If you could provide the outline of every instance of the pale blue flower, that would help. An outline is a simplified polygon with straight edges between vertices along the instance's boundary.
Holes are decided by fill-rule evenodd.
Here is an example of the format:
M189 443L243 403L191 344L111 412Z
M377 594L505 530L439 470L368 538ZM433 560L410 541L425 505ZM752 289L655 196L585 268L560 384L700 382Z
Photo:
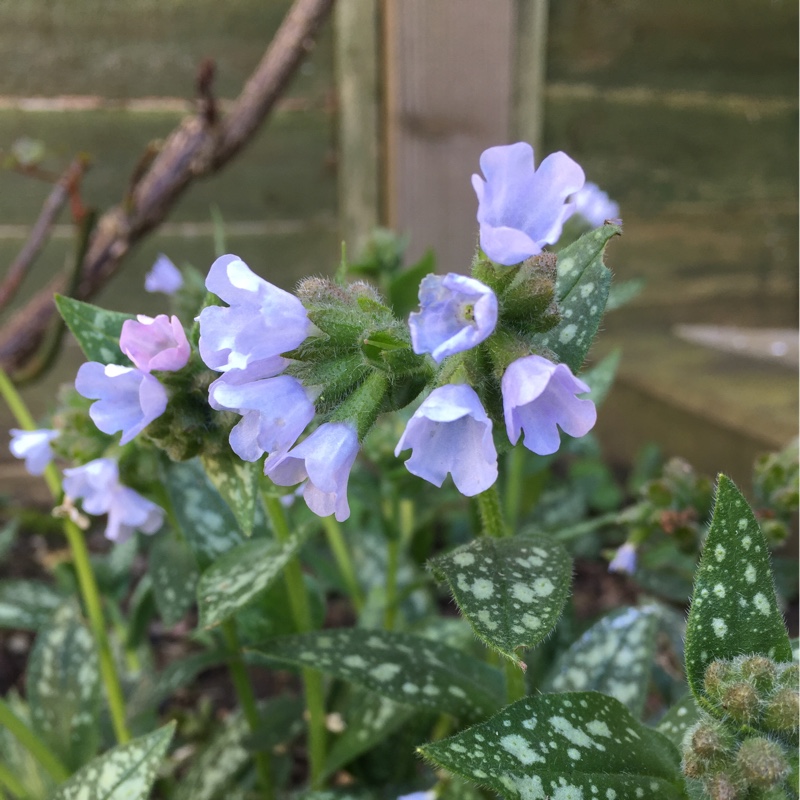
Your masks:
M434 791L430 790L428 791L414 792L414 793L398 797L397 800L435 800L436 795Z
M627 542L619 547L608 568L609 572L614 572L632 574L635 572L637 563L637 546L631 543Z
M430 353L438 364L448 356L474 347L492 334L496 325L498 309L497 298L492 290L476 279L453 273L443 276L431 274L425 277L420 284L419 295L421 310L410 315L409 321L413 350L417 353Z
M204 362L212 369L223 372L235 369L243 369L254 362L267 361L295 348L307 337L310 326L306 310L298 298L258 277L236 255L226 255L214 261L206 280L207 288L228 303L229 307L211 306L204 309L199 316L200 330L199 350Z
M505 371L501 383L505 420L508 437L512 444L516 444L523 429L525 434L523 445L540 456L555 453L560 445L559 427L573 437L580 437L589 432L596 422L596 408L590 399L579 399L575 395L591 391L588 386L574 376L565 364L556 364L538 355L532 355L514 361Z
M167 256L160 254L150 270L145 277L145 290L149 292L161 292L169 295L173 294L181 288L183 284L183 278L181 272Z
M585 179L582 168L563 152L551 153L535 170L533 149L528 143L520 142L512 145L492 147L484 151L480 158L480 166L486 181L476 174L472 176L472 184L479 201L477 217L480 227L480 245L488 257L499 264L513 265L542 252L543 246L556 242L561 234L563 224L573 211L572 205L565 202L568 197L582 188Z
M113 459L101 458L79 467L64 470L63 492L71 499L81 499L84 512L94 515L109 514L105 535L111 541L122 542L130 538L136 529L148 535L156 532L163 526L164 510L134 490L119 483L118 464Z
M592 182L586 182L581 190L571 196L570 201L573 207L572 215L582 217L593 227L602 226L606 220L618 219L620 210L618 203L610 199L609 195Z
M310 394L296 378L284 375L248 382L236 382L238 370L225 374L209 387L209 403L216 410L232 410L243 417L232 429L229 439L232 450L245 461L256 461L265 453L287 452L314 417L315 408Z
M168 399L166 390L155 377L138 369L114 365L104 365L97 362L89 362L80 366L75 383L76 389L82 396L97 400L90 408L89 413L97 428L108 435L122 430L121 444L126 444L166 410Z
M32 475L41 475L53 458L53 453L49 443L59 436L59 431L48 429L29 430L11 429L10 433L12 438L9 448L14 457L25 460L25 468Z
M492 435L492 423L473 388L465 384L449 384L437 388L424 400L409 422L395 450L395 455L408 448L412 448L412 456L404 463L410 472L440 487L449 471L458 490L466 496L473 496L493 486L498 474L497 454Z
M303 496L308 507L317 515L323 517L334 514L337 521L344 521L349 517L350 511L347 496L347 487L350 471L358 453L359 443L355 427L346 422L330 422L322 425L301 443L286 453L277 453L270 456L265 463L264 472L276 485L289 486L306 481Z
M188 364L191 349L183 327L177 316L169 317L163 314L154 318L144 315L138 315L136 320L126 320L122 326L120 338L120 348L139 370L149 373L153 370L168 371L178 371Z

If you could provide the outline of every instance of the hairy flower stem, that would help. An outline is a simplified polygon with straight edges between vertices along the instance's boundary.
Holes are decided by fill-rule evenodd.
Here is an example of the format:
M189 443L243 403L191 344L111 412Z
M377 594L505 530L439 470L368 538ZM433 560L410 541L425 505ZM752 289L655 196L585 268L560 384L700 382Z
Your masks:
M241 646L235 620L232 618L222 623L221 630L230 654L229 667L231 678L235 691L251 733L255 733L260 725L260 718L251 681L241 654ZM264 800L274 800L274 783L272 775L272 762L270 753L266 751L260 751L253 754L259 782L262 788Z
M130 740L130 734L127 727L124 696L107 634L100 596L83 533L71 519L64 519L63 529L71 550L81 595L98 652L100 670L105 689L115 736L118 743L123 744ZM21 428L33 431L36 427L35 422L15 387L4 371L0 368L0 392ZM45 471L44 478L55 502L59 502L63 493L59 476L55 466L50 464Z
M10 707L0 698L0 727L6 728L14 737L34 758L53 780L60 784L69 777L69 771L53 753L44 741L18 717L14 713Z
M526 696L527 692L525 677L525 673L518 662L505 659L504 668L506 679L506 683L507 699L509 704Z
M503 518L498 492L495 484L488 489L475 496L476 501L482 525L482 535L500 538L507 536L509 532Z
M310 781L312 789L319 789L322 784L322 776L325 762L326 738L324 693L321 673L308 668L303 668L302 673L308 716L308 738ZM284 573L292 614L296 628L301 632L311 631L313 627L309 600L299 559L295 556L286 565ZM285 511L278 498L265 493L263 497L266 512L277 539L282 542L288 542L291 536Z
M345 584L355 611L360 615L364 606L364 597L356 576L355 570L339 524L332 515L321 519L327 540Z

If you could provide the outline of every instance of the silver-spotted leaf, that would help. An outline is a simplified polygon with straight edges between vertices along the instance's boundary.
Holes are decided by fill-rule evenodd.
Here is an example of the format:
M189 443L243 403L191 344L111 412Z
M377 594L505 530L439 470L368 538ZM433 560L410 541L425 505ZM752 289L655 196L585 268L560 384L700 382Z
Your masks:
M137 800L146 800L157 775L157 771L174 733L175 724L171 723L155 731L114 748L91 761L60 786L50 800Z
M258 462L251 463L243 461L231 451L225 451L212 454L202 454L201 462L209 479L233 513L242 532L248 537L252 534L255 522L257 490L260 467Z
M81 619L74 604L68 601L57 610L47 625L39 632L30 658L26 682L28 699L34 729L48 745L55 755L73 772L94 756L99 742L99 727L97 718L100 696L99 664L92 635Z
M568 365L574 373L578 372L595 337L606 306L611 282L611 273L603 261L604 250L610 238L621 233L620 226L607 224L585 234L558 254L556 290L562 317L557 326L536 338L537 343L554 351L560 361Z
M432 569L438 579L447 581L460 610L478 636L491 647L512 660L517 660L516 649L534 646L548 635L560 616L569 591L572 566L570 558L561 545L545 537L514 537L502 539L481 538L430 561Z
M277 638L259 649L253 656L268 663L282 663L312 668L364 687L400 703L436 711L447 712L459 717L481 717L497 709L503 698L503 677L499 671L476 659L443 644L406 633L372 630L342 628Z
M280 576L284 568L302 543L304 536L297 535L285 544L274 540L258 539L245 542L222 556L203 573L198 584L197 591L201 627L209 628L220 623L244 607L257 595L268 588L273 581Z
M591 389L589 396L596 406L600 406L605 399L613 384L622 354L621 348L617 348L599 362L589 369L581 373L580 377Z
M65 596L53 587L43 582L17 579L0 581L0 629L37 630L49 621L56 609L63 603Z
M686 731L698 722L700 712L691 693L687 693L683 698L673 705L661 719L655 728L668 738L677 748L681 748Z
M244 541L243 536L232 512L211 483L197 460L178 463L170 463L166 469L165 482L181 531L195 555L201 568L206 566L219 556Z
M593 798L612 798L616 800L640 800L645 797L663 800L680 800L684 798L678 750L665 737L635 720L624 706L614 699L594 692L582 692L527 697L505 708L489 720L451 737L420 747L422 755L438 766L495 790L508 800L589 800Z
M194 604L199 574L195 558L187 543L166 531L162 531L152 544L148 557L148 572L151 579L156 606L163 622L168 626L176 624Z
M687 626L685 649L687 678L693 694L699 700L704 696L703 683L706 667L716 659L731 659L740 654L760 654L780 662L792 661L792 648L776 598L766 541L755 518L744 497L728 477L720 474L712 520L698 567Z
M67 326L75 337L88 360L106 364L130 365L130 360L120 350L119 339L123 323L127 320L134 319L133 315L106 310L91 304L56 294L55 301L58 309Z
M550 677L543 686L544 691L556 692L594 690L615 698L622 703L636 716L640 716L644 706L656 644L656 637L659 621L657 609L653 607L619 609L603 617L583 634L558 660Z

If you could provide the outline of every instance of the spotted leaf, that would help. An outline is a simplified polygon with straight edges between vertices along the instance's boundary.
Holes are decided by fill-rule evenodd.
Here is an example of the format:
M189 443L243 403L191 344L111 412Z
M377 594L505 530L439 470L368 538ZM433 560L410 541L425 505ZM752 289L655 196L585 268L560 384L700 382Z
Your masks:
M559 618L569 591L571 576L571 560L561 545L546 537L514 537L501 539L481 538L431 561L433 572L439 580L446 580L461 611L479 637L491 647L512 660L518 660L515 652L518 648L531 647L547 636Z
M222 556L203 573L198 584L197 591L201 627L209 628L218 624L237 612L268 587L281 573L288 561L294 556L304 537L295 535L286 545L273 540L259 539L244 543Z
M63 594L46 583L30 580L15 580L0 580L0 629L37 630L49 621L54 612L65 599Z
M658 731L665 735L676 747L681 748L686 731L699 721L699 711L691 693L687 693L683 698L673 705L661 719L656 727Z
M459 717L482 717L496 709L503 700L503 679L499 671L474 658L443 644L406 633L358 629L334 629L324 631L276 638L253 654L258 662L291 664L300 667L310 667L361 686L397 702L431 710L447 712Z
M704 671L713 660L730 659L742 654L760 654L781 662L792 661L792 648L776 599L766 541L752 512L743 496L728 477L720 474L713 516L697 573L687 627L685 649L687 679L694 695L702 705Z
M635 800L643 798L684 799L678 751L667 738L637 722L618 700L593 692L581 692L525 698L505 708L489 720L451 737L420 747L421 755L436 765L497 791L507 800Z
M79 768L94 755L99 743L99 731L97 716L100 697L99 666L92 635L82 621L74 604L68 601L57 610L48 624L40 631L31 654L26 681L28 699L34 729L63 763L72 770Z
M248 537L252 534L255 521L256 509L257 483L260 466L257 462L253 463L244 462L229 450L213 454L206 453L201 456L201 462L209 479L232 512L242 532Z
M197 584L199 575L194 555L186 543L164 530L153 542L148 555L148 572L152 581L155 603L163 622L168 626L174 625L182 618L195 602Z
M605 616L590 628L560 657L543 687L544 691L562 692L567 691L594 690L616 698L638 717L643 711L656 645L656 635L658 627L658 616L654 607L620 609Z
M622 233L619 226L607 224L585 234L558 254L556 292L562 317L559 324L545 334L536 337L536 343L551 350L577 374L595 337L607 302L611 281L611 273L603 261L603 254L609 238Z
M106 310L93 305L57 294L55 298L56 305L65 323L77 340L87 360L107 364L130 365L130 360L120 351L119 342L122 325L126 320L134 319L133 315Z
M154 732L114 748L91 761L60 786L50 800L142 800L148 797L156 777L158 768L165 754L174 733L174 723L170 723Z

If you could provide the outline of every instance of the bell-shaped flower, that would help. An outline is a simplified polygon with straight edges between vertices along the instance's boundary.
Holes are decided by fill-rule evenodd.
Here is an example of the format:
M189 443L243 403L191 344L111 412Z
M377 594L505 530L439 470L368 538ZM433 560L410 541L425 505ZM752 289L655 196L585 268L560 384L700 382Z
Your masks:
M88 362L79 368L75 384L76 390L84 397L97 400L90 408L89 413L97 428L108 435L122 430L121 444L126 444L166 410L168 399L166 390L155 377L138 369L114 365L104 365L97 362Z
M602 226L606 220L618 219L620 210L618 203L610 199L609 195L593 182L586 182L581 190L571 196L570 201L573 207L572 215L583 217L592 228Z
M501 383L505 420L508 437L512 444L516 444L523 429L525 434L523 445L538 455L547 455L556 452L560 445L559 427L573 437L580 437L589 432L596 422L596 409L592 400L576 398L577 394L589 392L591 388L574 376L566 364L556 364L538 355L531 355L512 362L504 373Z
M631 574L635 573L637 562L637 546L631 543L627 542L619 547L614 557L609 564L608 571L613 572Z
M314 417L315 407L310 395L298 379L287 375L279 375L260 380L238 383L231 380L233 373L226 373L210 385L209 392L209 405L218 410L231 410L243 416L232 430L229 439L232 450L242 459L249 462L256 461L265 453L278 453L288 451Z
M410 472L440 487L449 471L457 488L465 496L473 496L493 486L498 474L497 454L492 435L492 423L473 388L465 384L450 384L436 388L423 402L410 420L395 450L396 457L403 450L412 448L412 456L404 463Z
M355 427L345 422L330 422L322 425L301 443L286 453L275 453L265 461L264 472L276 485L291 486L307 479L303 493L304 499L311 511L322 517L334 514L337 521L344 521L350 516L350 510L347 498L347 487L350 471L358 453L359 443Z
M480 245L488 257L499 264L509 266L541 253L544 246L556 242L560 236L564 222L572 212L572 205L564 203L568 197L582 188L585 179L583 169L563 152L551 153L535 170L533 149L529 144L521 142L512 145L492 147L484 151L480 158L480 164L485 180L476 174L472 176L472 184L479 201L477 217L480 227Z
M224 372L234 369L243 369L254 362L269 360L297 347L307 336L310 326L306 310L298 298L255 275L244 262L234 255L226 255L217 259L212 266L206 280L207 288L228 303L229 307L211 306L203 309L199 317L200 331L199 351L203 360L211 369Z
M167 256L160 254L150 270L145 277L145 290L149 292L160 292L171 296L183 286L183 277L180 271L175 265Z
M140 371L149 373L154 370L167 371L176 371L182 369L188 362L190 355L190 346L183 327L179 319L174 315L170 317L162 314L154 318L144 315L138 315L136 320L127 320L123 323L120 338L120 348Z
M53 454L49 443L59 436L59 431L48 429L29 430L11 429L10 434L12 438L9 448L14 457L25 460L25 468L32 475L41 475L52 460Z
M134 490L119 483L117 462L112 459L101 458L79 467L64 470L64 494L73 499L81 499L84 512L95 515L108 514L105 536L111 541L122 542L130 538L136 529L148 534L156 533L163 526L164 510Z
M444 276L431 274L422 279L419 291L420 311L410 314L409 322L413 349L417 354L430 353L438 364L448 356L474 347L491 335L496 326L498 310L497 298L492 290L476 279L453 273Z

